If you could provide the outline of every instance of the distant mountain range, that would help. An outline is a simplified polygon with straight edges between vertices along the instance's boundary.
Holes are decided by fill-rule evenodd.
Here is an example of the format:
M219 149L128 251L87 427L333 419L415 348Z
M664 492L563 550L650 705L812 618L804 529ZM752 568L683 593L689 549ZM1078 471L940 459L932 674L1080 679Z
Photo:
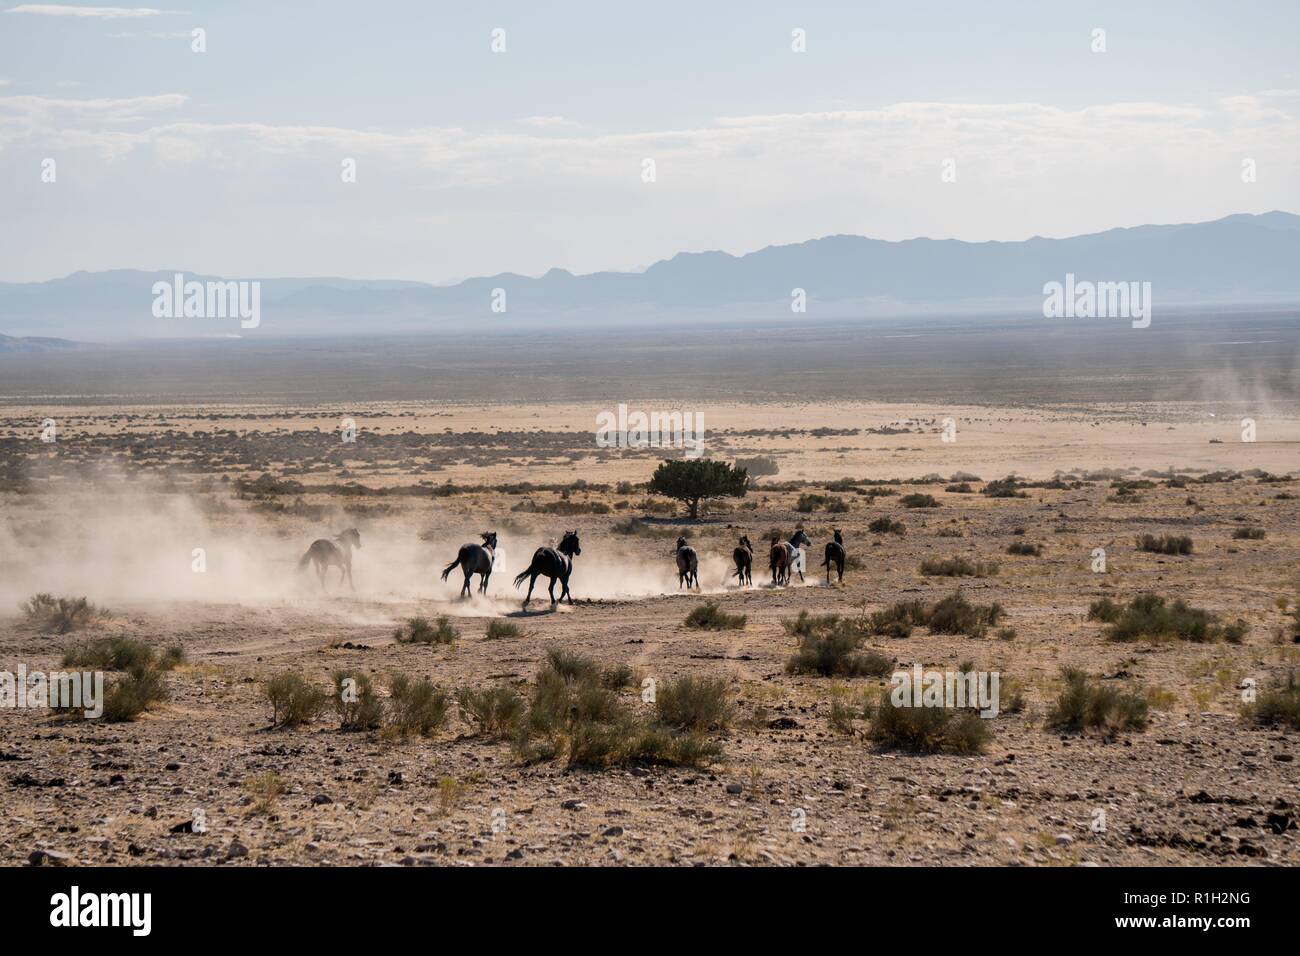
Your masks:
M70 349L77 349L85 347L80 343L57 338L41 337L17 337L0 334L0 353L29 352L41 352Z
M45 282L0 284L0 328L9 333L100 340L146 337L353 335L471 328L476 323L544 328L544 322L625 325L641 319L670 322L701 318L792 318L792 290L805 290L809 318L845 318L937 312L955 314L997 311L1032 314L1041 308L1044 284L1074 274L1079 280L1151 282L1155 308L1179 305L1262 305L1300 302L1300 216L1278 211L1258 215L1240 214L1204 223L1138 226L1061 239L1034 238L1013 242L971 242L922 238L892 242L842 234L735 256L722 252L681 253L637 273L600 272L581 276L556 268L537 278L506 273L441 287L417 282L308 278L260 279L259 322L251 328L234 318L161 318L154 315L154 283L173 284L176 273L200 283L234 281L180 270L84 272Z

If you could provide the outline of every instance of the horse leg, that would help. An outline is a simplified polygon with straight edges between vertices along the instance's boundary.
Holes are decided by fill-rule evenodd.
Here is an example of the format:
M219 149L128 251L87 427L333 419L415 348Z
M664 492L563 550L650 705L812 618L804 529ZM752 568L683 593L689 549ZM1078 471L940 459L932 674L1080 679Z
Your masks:
M568 575L566 575L561 579L562 587L561 601L562 601L567 597L569 605L573 604L568 582Z
M552 610L556 605L556 599L554 593L554 588L557 578L551 577L548 592L551 600ZM561 596L563 598L563 590Z
M523 609L526 610L532 594L536 580L538 576L535 572L530 579L528 591L525 599L523 603Z
M345 566L348 585L351 591L355 592L355 586L353 580L350 560Z
M488 587L488 583L491 572L490 567L489 570L480 573L481 580L480 583L480 593L486 595Z
M462 590L460 595L461 599L467 599L471 597L471 586L473 571L466 571L465 574Z

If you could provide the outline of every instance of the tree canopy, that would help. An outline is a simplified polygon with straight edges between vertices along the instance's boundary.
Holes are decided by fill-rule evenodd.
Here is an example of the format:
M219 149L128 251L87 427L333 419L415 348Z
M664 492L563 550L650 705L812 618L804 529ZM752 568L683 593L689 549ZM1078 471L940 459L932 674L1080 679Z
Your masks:
M744 497L748 486L748 475L745 468L710 459L678 459L662 461L652 477L649 486L651 492L685 502L691 519L698 518L699 504L704 500L725 497Z

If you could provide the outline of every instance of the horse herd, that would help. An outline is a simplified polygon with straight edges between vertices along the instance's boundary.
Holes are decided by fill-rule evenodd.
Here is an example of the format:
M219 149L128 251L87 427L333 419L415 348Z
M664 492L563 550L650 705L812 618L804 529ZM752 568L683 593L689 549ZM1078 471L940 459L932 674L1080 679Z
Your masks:
M566 599L572 604L569 582L575 558L582 554L577 530L566 532L556 547L541 547L536 550L528 567L514 578L516 589L527 579L530 585L522 607L527 610L538 577L546 576L550 582L548 588L552 608ZM315 540L297 564L300 571L314 564L321 588L325 587L326 572L333 566L340 569L340 585L345 579L354 590L351 570L352 550L361 548L359 531L352 527L331 538ZM473 574L480 575L479 593L486 594L489 580L498 557L498 541L496 532L481 533L482 543L467 543L460 548L455 559L442 570L441 579L445 582L458 566L465 575L460 597L470 598ZM812 540L799 528L787 542L774 532L768 552L773 586L788 586L793 572L803 581L803 549L812 546ZM675 556L680 587L699 588L699 558L696 549L688 545L685 536L676 541ZM728 575L728 580L734 577L741 586L752 585L753 547L747 536L742 536L733 552L734 571ZM842 583L846 557L842 533L835 528L834 539L825 546L823 566L826 570L826 583L830 584L832 567ZM557 580L562 586L560 597L556 598L554 590Z

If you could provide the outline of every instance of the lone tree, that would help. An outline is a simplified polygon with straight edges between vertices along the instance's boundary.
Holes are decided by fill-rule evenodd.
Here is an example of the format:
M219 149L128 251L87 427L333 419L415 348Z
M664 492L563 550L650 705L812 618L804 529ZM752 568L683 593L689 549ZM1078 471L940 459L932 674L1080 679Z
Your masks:
M652 477L648 487L651 492L685 502L691 519L697 519L701 500L725 497L744 497L749 482L747 472L743 467L734 467L729 463L707 459L663 460Z

